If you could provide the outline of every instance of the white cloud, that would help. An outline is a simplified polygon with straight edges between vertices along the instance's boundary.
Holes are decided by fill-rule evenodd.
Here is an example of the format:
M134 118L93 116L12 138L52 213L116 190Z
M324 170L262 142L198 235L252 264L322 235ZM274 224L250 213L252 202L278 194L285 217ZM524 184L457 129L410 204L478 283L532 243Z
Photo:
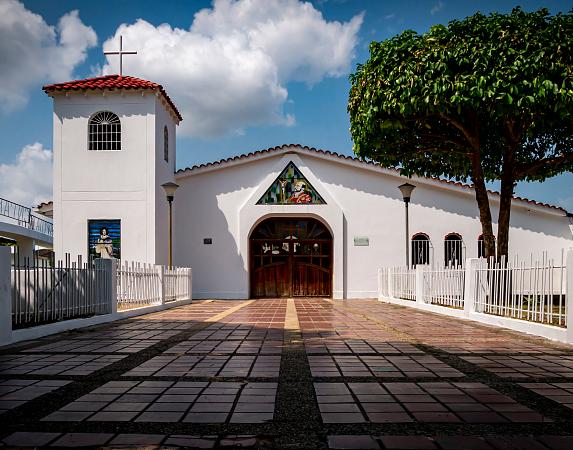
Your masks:
M27 206L35 206L44 201L52 200L52 151L44 148L42 144L35 143L30 145L26 145L18 155L14 164L0 164L0 197Z
M430 11L431 15L435 15L438 12L443 9L444 5L444 3L442 0L438 0L438 2L434 4Z
M30 89L38 89L43 82L70 80L75 67L85 60L87 49L97 44L97 36L93 29L83 24L77 11L72 11L61 17L56 27L49 26L40 15L35 14L25 8L23 4L15 0L0 0L0 80L0 111L7 112L25 106L28 100Z
M183 114L181 133L204 137L220 136L231 132L240 133L243 128L263 124L292 125L294 118L284 113L283 108L288 96L286 84L295 80L312 85L327 77L339 77L348 73L354 53L363 16L357 15L347 22L326 21L314 5L296 0L215 0L213 7L197 12L189 29L172 28L168 23L156 27L141 19L132 24L122 24L103 46L105 50L115 50L122 34L125 49L138 51L137 56L127 56L124 60L124 73L162 83ZM118 56L109 56L102 73L118 73Z

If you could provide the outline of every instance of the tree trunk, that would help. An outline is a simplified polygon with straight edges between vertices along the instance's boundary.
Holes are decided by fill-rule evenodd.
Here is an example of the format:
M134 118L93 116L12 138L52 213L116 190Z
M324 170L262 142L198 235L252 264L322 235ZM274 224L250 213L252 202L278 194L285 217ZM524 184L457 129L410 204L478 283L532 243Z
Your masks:
M508 253L509 239L509 231L511 208L511 203L514 191L514 152L512 148L508 148L505 152L501 177L500 200L499 208L497 246L497 255L499 259L503 256L507 257Z
M485 252L486 259L495 255L495 240L493 232L491 211L490 208L488 194L481 164L479 152L478 152L471 155L472 169L472 181L474 185L476 200L478 205L480 220L482 227L482 234L484 242Z

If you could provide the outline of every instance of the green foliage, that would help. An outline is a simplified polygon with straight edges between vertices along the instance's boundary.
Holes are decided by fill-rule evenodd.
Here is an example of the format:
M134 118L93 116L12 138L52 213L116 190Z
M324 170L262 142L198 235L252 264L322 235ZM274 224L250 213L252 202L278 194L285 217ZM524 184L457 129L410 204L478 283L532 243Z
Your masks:
M386 166L401 167L405 174L443 176L459 179L472 177L471 157L478 155L486 180L502 179L505 159L511 154L511 176L512 180L541 180L573 168L573 13L550 16L546 9L528 13L517 7L509 14L495 13L488 16L478 13L462 20L451 21L448 26L436 25L424 34L408 31L382 42L371 42L369 60L350 76L351 84L348 107L355 153L361 157L377 161Z

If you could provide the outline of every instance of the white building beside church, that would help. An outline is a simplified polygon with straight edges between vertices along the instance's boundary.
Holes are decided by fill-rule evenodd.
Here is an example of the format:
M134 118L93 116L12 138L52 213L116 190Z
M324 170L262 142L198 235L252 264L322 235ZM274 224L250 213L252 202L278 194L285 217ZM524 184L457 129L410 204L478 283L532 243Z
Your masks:
M378 297L377 268L405 263L404 203L397 187L407 181L416 186L410 205L411 262L441 266L455 264L479 255L481 227L472 187L456 183L423 177L405 178L398 171L326 151L295 145L285 145L199 166L176 171L176 125L183 119L161 85L132 77L114 75L47 86L43 88L54 100L54 247L58 258L65 253L100 256L160 264L167 264L167 204L161 184L171 181L180 185L174 200L174 265L193 267L194 298L237 298L305 295L344 298ZM571 215L565 209L515 197L512 206L510 252L525 255L547 251L551 257L559 257L561 249L573 246ZM492 216L497 217L497 195L491 192Z

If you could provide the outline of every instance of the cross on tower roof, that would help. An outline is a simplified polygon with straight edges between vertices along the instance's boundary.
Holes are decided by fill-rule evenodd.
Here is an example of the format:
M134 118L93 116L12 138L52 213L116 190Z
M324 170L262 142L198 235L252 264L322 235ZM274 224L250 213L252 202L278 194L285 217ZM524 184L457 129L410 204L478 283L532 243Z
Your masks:
M130 54L137 54L137 52L135 51L123 51L122 41L122 37L120 34L120 42L119 51L104 51L104 55L119 55L119 75L122 76L122 61L123 55Z

